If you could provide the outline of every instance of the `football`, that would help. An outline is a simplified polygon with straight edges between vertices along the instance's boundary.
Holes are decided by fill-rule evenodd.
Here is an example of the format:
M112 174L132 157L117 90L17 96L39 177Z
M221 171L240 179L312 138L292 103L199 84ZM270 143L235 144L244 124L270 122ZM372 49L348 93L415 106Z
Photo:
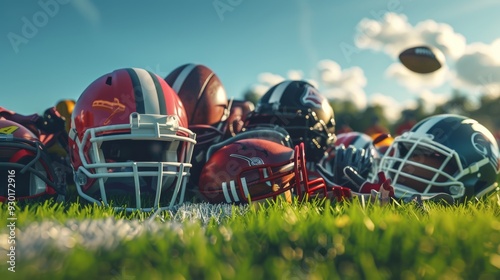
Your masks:
M221 121L228 105L228 101L226 92L222 83L216 74L211 69L204 65L190 63L181 66L173 70L165 79L165 80L179 96L185 108L188 118L189 125L194 125L203 124L214 125Z
M414 72L421 74L426 74L434 72L441 68L444 64L445 60L444 56L442 52L436 48L428 46L417 46L406 49L399 54L399 59L402 64L408 69Z

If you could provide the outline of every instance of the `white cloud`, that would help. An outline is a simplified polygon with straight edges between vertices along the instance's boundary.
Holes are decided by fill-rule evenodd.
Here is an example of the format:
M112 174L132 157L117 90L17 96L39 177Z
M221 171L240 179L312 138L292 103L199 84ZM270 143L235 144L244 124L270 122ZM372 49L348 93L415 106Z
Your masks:
M442 69L429 74L418 74L410 71L398 62L389 66L386 70L387 77L394 79L411 91L418 93L423 91L437 88L449 82L452 87L459 88L468 92L475 97L481 94L487 94L493 97L500 96L500 39L495 40L491 44L479 43L466 44L465 36L455 32L450 25L432 20L425 20L412 26L405 15L392 13L387 13L384 17L378 20L365 18L359 22L355 39L356 45L360 48L377 50L385 53L397 60L397 57L402 50L419 45L426 45L435 47L445 54L446 62Z
M389 54L396 56L399 50L403 49L409 45L406 33L413 27L407 22L406 16L392 13L386 13L382 20L378 21L367 18L363 19L358 23L357 30L358 31L355 38L356 45L360 48L370 48L376 50L383 50Z
M256 84L251 87L252 92L253 92L260 96L264 95L270 87L268 85Z
M288 70L287 79L297 80L304 79L316 86L328 99L351 100L361 111L368 105L379 105L383 107L387 118L393 122L400 117L400 112L404 109L416 108L418 99L421 99L426 111L431 112L439 105L443 104L450 98L450 94L436 93L432 90L451 82L452 86L461 90L471 90L477 93L484 93L496 96L500 96L500 38L490 44L478 43L467 45L465 37L455 32L450 25L432 20L426 20L418 23L414 26L409 23L406 15L391 13L386 13L384 17L379 20L365 18L359 22L355 39L358 48L371 49L383 52L396 60L399 53L407 48L422 45L434 46L446 56L446 62L441 69L429 74L420 74L410 71L398 61L388 66L385 73L388 78L395 80L409 90L403 94L408 96L408 100L400 101L381 93L376 93L368 97L365 91L367 81L362 69L358 67L344 69L336 62L332 60L320 60L317 65L318 80L308 79L301 70ZM284 80L283 76L270 73L261 73L258 78L258 83L254 87L257 93L263 93L272 86Z
M258 79L259 83L261 83L270 87L281 82L285 80L285 78L279 75L268 72L264 72L264 73L259 74Z
M304 73L299 70L289 70L285 79L294 80L304 80L310 83L320 90L327 98L332 99L350 100L360 109L366 108L367 104L367 98L364 89L367 83L366 78L362 69L358 67L354 67L342 70L339 64L332 60L321 60L317 65L317 70L319 73L319 81L309 78L304 77ZM285 80L283 76L276 74L266 72L258 75L258 83L251 87L255 93L262 95L271 87Z
M366 108L367 104L367 97L365 93L362 89L358 88L351 88L345 87L343 88L328 88L321 90L322 94L329 99L346 100L350 101L355 104L358 109L362 110Z
M449 97L443 94L436 94L427 89L418 86L418 83L431 83L423 78L415 80L415 91L403 93L410 96L406 101L398 101L394 98L380 93L376 93L368 97L364 90L367 83L366 78L362 69L358 67L354 67L346 69L341 69L340 65L332 60L322 60L317 64L320 80L318 81L304 77L302 71L296 70L291 70L287 72L287 78L280 75L267 72L258 75L258 82L253 87L254 92L262 95L271 87L287 79L306 80L318 88L323 95L330 99L347 100L353 102L359 110L363 110L369 105L379 105L384 109L384 113L388 120L392 122L397 121L401 116L402 109L415 109L417 106L417 96L422 99L426 111L431 112L436 106L444 103ZM404 66L396 64L391 67L402 67ZM398 72L396 68L395 73L404 73L404 71ZM410 70L404 69L408 72ZM400 77L403 79L407 77ZM407 74L411 78L411 75Z
M419 45L430 45L439 49L446 55L453 58L459 57L464 51L466 44L465 36L455 32L450 25L443 23L438 23L432 20L428 20L420 22L414 26L409 23L407 18L404 14L386 13L384 17L379 21L366 18L361 20L358 25L355 40L356 45L360 48L368 49L381 50L393 57L396 58L402 50Z
M369 100L370 104L377 105L381 106L384 110L385 115L389 120L393 122L398 120L401 116L401 112L406 109L414 110L418 108L419 98L425 112L429 113L433 112L436 107L445 104L450 98L449 94L440 93L436 93L426 89L420 91L416 93L411 93L410 98L403 101L399 101L389 96L379 93L372 95Z
M289 70L287 74L287 78L280 75L268 72L264 72L258 75L257 80L258 80L256 84L252 85L252 91L261 96L265 94L269 88L287 79L296 80L301 80L303 75L302 71L298 70Z
M449 98L446 94L434 93L429 90L423 90L418 93L410 96L414 98L407 99L404 101L397 101L396 99L381 93L376 93L370 96L369 103L373 105L377 105L381 106L384 110L385 115L389 121L394 122L401 118L401 112L406 109L416 109L418 105L418 99L421 99L424 107L425 112L430 113L438 106L446 103Z
M399 119L401 115L401 112L405 107L402 103L391 97L380 93L376 93L372 95L371 95L369 100L370 104L374 105L378 105L384 109L384 113L386 118L390 121L393 122Z
M412 91L418 91L424 89L430 89L439 87L450 81L450 77L454 76L450 72L455 60L460 58L466 49L466 40L464 36L455 32L450 25L443 23L439 23L433 20L427 20L420 22L413 26L408 22L407 18L404 14L386 13L384 17L379 20L375 20L366 18L360 21L357 27L357 33L355 39L356 45L360 48L367 49L371 49L384 52L397 61L398 55L405 49L421 45L433 46L445 55L445 65L437 71L424 75L412 72L407 69L398 62L389 66L386 71L387 76L396 80L403 86Z
M433 111L437 106L445 104L450 98L451 97L447 94L437 93L432 92L429 90L422 90L418 95L419 98L422 99L422 102L425 112L429 113Z
M320 84L323 86L319 88L327 98L332 98L351 101L356 105L358 109L364 109L367 105L367 100L364 88L366 86L367 82L366 78L362 69L358 67L354 67L342 70L339 64L331 60L323 60L318 63L317 67L319 72Z
M332 83L332 84L339 80L341 76L341 68L339 64L334 61L330 60L323 60L318 63L318 69L320 73L320 79L323 83L328 84Z
M500 39L497 39L490 44L477 43L472 44L467 47L464 55L457 60L455 66L455 78L453 82L454 86L459 87L464 87L469 89L473 92L480 93L485 93L494 96L500 96Z
M297 80L302 80L304 75L302 71L298 70L289 70L287 73L287 74L288 79Z
M389 79L393 79L403 86L412 91L415 92L425 89L434 88L438 87L442 85L450 79L450 73L448 68L446 65L440 69L432 73L426 74L417 74L411 71L404 66L400 63L393 63L386 69L385 74Z

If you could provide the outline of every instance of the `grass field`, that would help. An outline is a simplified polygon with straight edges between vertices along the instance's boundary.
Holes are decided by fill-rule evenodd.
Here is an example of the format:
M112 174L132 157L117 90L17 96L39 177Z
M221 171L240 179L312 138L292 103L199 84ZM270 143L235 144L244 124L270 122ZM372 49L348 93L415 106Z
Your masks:
M1 264L0 279L314 279L500 279L500 196L496 193L481 202L471 202L458 206L447 206L429 202L422 209L414 204L368 205L363 208L357 200L344 204L288 204L280 202L263 207L197 204L186 204L175 212L164 212L157 216L135 213L131 214L115 213L112 209L75 203L68 205L50 203L20 206L15 209L15 227L12 233L9 228L11 216L5 203L0 209L0 258ZM12 253L15 252L15 273L9 270ZM15 250L11 250L9 242L15 240Z

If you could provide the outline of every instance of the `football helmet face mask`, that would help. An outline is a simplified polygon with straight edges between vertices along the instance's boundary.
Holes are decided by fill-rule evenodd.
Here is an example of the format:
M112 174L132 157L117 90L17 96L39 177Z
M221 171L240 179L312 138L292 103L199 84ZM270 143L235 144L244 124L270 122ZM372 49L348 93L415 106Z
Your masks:
M392 179L396 197L410 196L414 194L420 194L424 196L431 196L438 193L447 193L458 201L482 196L491 191L497 186L497 175L500 171L499 167L500 161L498 146L490 131L476 121L467 117L450 114L443 114L430 117L419 122L408 132L396 137L381 161L379 170L384 171Z
M145 211L170 208L184 201L185 186L191 165L191 158L195 141L195 134L188 129L188 121L183 105L177 95L163 79L148 71L137 68L125 68L103 75L88 86L77 101L72 114L69 138L71 164L75 175L75 183L79 194L88 201L109 205L111 196L116 195L115 207L129 211L139 209ZM130 196L132 200L129 205L122 208L119 200L124 194Z
M209 203L247 203L251 200L255 202L270 199L275 199L281 195L289 202L294 194L300 199L319 195L326 196L326 186L322 178L315 179L310 181L307 173L304 147L302 143L293 149L282 144L279 136L276 141L269 139L236 139L213 153L207 161L201 173L199 188L201 194Z
M45 147L33 133L22 125L12 121L4 119L0 119L0 170L2 179L0 191L0 202L4 202L16 200L27 200L45 197L54 197L59 194L64 199L65 186L61 185Z
M262 96L257 105L255 110L249 114L245 122L244 129L249 128L263 124L270 124L282 126L288 131L295 146L304 141L305 145L307 160L311 162L318 162L323 156L327 148L335 142L335 123L333 110L326 98L321 95L315 87L304 81L285 81L272 87Z

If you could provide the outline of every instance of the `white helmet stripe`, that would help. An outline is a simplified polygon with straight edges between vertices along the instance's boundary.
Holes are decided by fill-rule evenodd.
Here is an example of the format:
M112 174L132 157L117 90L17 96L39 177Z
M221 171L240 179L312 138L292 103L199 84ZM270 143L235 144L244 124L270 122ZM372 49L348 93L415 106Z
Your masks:
M235 182L236 181L232 180L230 182L231 191L235 202L239 202L239 198L236 190Z
M279 103L283 94L288 86L293 82L289 81L287 82L283 82L276 87L269 99L268 103Z
M161 115L160 108L157 90L153 79L150 74L146 70L137 68L132 68L137 75L139 80L142 91L142 95L144 106L145 112L143 113L150 114L154 114Z
M179 74L177 78L172 86L172 89L177 93L179 93L180 89L187 77L196 66L196 64L188 64Z
M241 178L241 182L243 189L245 197L246 198L248 199L249 195L248 187L247 184L246 179L247 178L243 177Z
M414 132L419 135L427 134L432 127L433 127L439 122L448 117L449 116L443 115L441 116L436 116L426 121L419 126Z
M227 203L231 203L232 201L227 188L227 184L226 182L222 182L222 187L223 193Z

